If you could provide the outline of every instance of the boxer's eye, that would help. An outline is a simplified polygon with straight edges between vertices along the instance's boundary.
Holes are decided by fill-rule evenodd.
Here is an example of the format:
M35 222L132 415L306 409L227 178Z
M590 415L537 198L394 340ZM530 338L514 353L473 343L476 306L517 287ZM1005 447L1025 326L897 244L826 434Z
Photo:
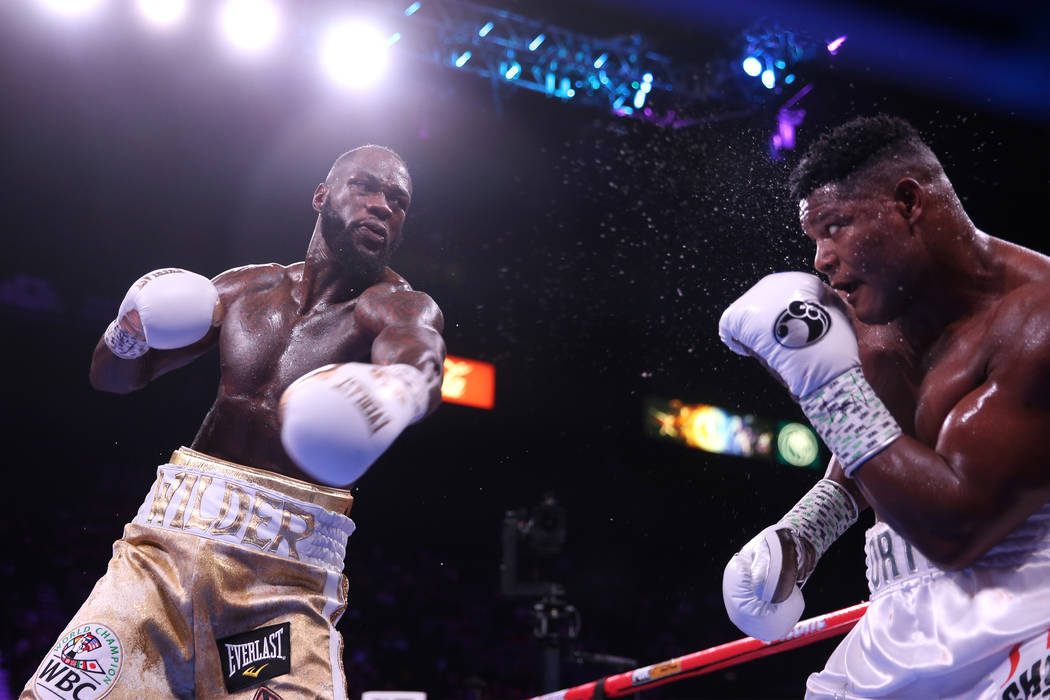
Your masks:
M840 224L828 224L825 228L827 234L833 236L838 232L840 228Z

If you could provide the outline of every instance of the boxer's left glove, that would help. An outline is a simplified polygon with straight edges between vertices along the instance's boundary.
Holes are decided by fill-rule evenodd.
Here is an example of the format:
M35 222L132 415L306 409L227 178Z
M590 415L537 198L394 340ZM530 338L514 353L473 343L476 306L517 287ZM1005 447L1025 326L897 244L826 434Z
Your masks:
M429 387L423 372L407 364L377 365L362 363L326 365L296 380L285 390L280 401L281 439L286 452L307 473L324 484L343 486L357 480L392 443L405 427L423 417L428 405Z
M120 306L117 317L105 331L104 341L113 354L124 359L133 359L145 354L149 349L173 349L187 346L203 338L213 324L218 312L218 291L209 279L198 274L175 268L165 268L148 273L135 282L130 288Z
M762 531L731 558L723 574L723 599L729 617L741 631L760 640L769 642L786 636L800 619L805 605L801 589L830 544L857 520L858 514L856 503L844 487L828 479L822 479L776 524ZM790 550L785 551L785 540L791 544Z
M719 322L719 336L735 353L755 356L787 386L818 433L840 461L847 476L852 476L855 469L899 437L902 430L865 379L860 368L858 344L850 321L840 307L834 292L815 276L800 271L767 275L725 310Z
M804 600L799 586L792 584L787 598L778 598L776 594L780 579L784 572L785 561L783 549L777 530L778 526L774 525L763 530L730 559L723 574L723 599L729 617L740 630L754 638L769 642L785 636L800 619L804 606ZM788 560L787 565L794 571L795 562Z

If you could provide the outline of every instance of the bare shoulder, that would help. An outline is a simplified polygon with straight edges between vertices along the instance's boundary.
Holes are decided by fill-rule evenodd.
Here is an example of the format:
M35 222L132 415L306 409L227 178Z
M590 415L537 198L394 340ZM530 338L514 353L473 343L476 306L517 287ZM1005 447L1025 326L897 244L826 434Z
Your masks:
M433 327L440 332L443 328L444 320L439 307L429 295L413 289L405 279L388 268L383 277L376 283L363 292L359 298L356 314L367 326L378 332L391 325L425 325Z
M302 275L302 262L286 266L275 263L247 265L230 269L218 275L212 280L222 297L262 292L267 291L278 285L294 279L298 275Z
M996 344L995 361L1003 369L1019 369L1024 366L1027 371L1038 371L1040 367L1050 375L1050 280L1034 280L1018 286L1004 295L990 311L989 339Z

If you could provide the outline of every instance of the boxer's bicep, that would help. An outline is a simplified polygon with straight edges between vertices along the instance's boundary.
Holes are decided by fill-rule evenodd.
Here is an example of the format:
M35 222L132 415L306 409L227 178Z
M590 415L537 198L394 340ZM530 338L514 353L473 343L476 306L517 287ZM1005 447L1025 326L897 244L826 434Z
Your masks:
M399 290L383 297L375 296L365 299L358 311L363 320L376 334L371 350L370 362L380 365L405 364L415 367L424 373L430 389L430 399L428 410L433 410L440 402L445 346L441 333L444 323L443 315L433 300L424 293L408 290Z
M1050 462L1046 454L1046 439L1050 432L1050 329L1048 325L1046 332L1036 328L1037 334L1022 333L1010 352L998 360L985 382L967 395L949 412L938 437L936 451L956 473L960 490L984 533L979 538L990 547L1050 499ZM1045 343L1038 336L1039 331L1045 334Z

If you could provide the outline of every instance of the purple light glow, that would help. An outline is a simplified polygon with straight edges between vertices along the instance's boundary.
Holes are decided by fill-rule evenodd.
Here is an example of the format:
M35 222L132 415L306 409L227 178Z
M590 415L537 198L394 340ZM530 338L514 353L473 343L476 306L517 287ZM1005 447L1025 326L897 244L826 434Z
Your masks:
M847 39L847 35L843 35L828 43L827 49L830 54L835 55L839 49Z

